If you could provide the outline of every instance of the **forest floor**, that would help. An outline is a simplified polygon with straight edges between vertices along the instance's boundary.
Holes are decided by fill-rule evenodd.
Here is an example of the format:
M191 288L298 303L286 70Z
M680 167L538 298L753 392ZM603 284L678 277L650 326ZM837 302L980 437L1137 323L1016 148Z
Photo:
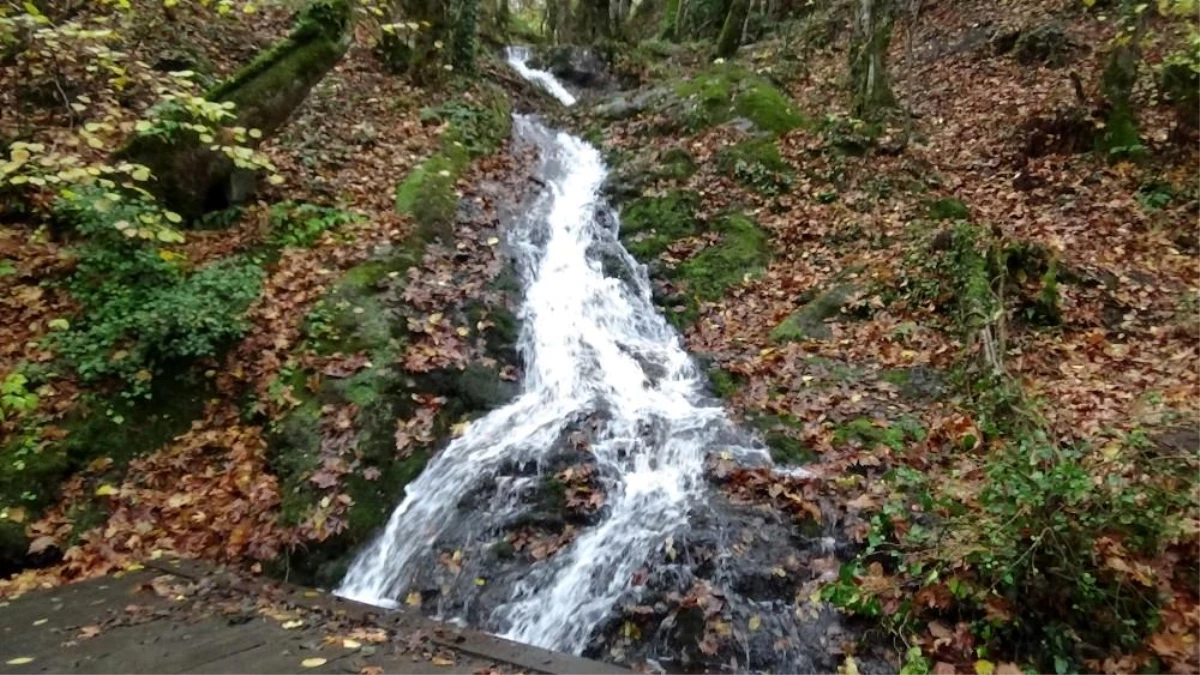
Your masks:
M854 549L817 562L795 594L813 592L868 622L885 626L910 668L940 672L1008 672L1015 664L1125 672L1143 668L1189 672L1200 668L1195 450L1200 406L1196 143L1175 143L1168 109L1144 100L1141 121L1149 158L1115 162L1058 145L1052 121L1076 102L1072 71L1093 91L1110 26L1055 2L1018 0L993 24L994 2L934 3L911 36L897 31L891 60L897 96L912 116L869 126L849 116L843 90L844 41L812 20L743 50L735 64L712 64L705 47L661 45L630 50L615 66L647 91L668 89L682 101L613 117L599 93L568 122L604 148L623 187L623 218L690 350L703 359L731 414L759 431L781 464L804 464L808 479L714 465L732 499L812 515L799 492ZM355 46L265 150L283 177L218 230L189 232L185 244L162 248L194 265L272 247L261 292L248 311L250 329L224 353L193 369L202 379L171 420L78 380L47 340L78 308L63 283L73 272L72 242L31 223L5 224L0 236L0 374L25 373L37 412L5 417L0 535L15 537L30 567L0 582L7 596L118 571L165 554L202 558L324 583L338 577L338 561L384 519L398 494L376 487L391 468L358 450L346 429L359 429L376 400L329 387L375 374L388 382L473 366L497 369L511 383L515 367L487 345L503 327L496 286L503 273L494 235L503 193L523 179L507 152L484 154L450 183L477 212L451 243L433 243L401 266L394 253L419 227L417 216L396 211L396 187L455 133L454 115L429 113L447 100L483 116L490 93L477 83L443 81L420 87L386 72L367 48ZM279 10L221 22L185 15L180 33L223 77L286 31L287 13ZM391 464L422 458L478 411L415 389L398 427L388 428ZM769 82L789 98L784 124L763 137L736 120L682 119L753 80ZM1071 47L1066 66L1027 65L994 50L989 36L1008 28L1027 29L1053 15L1064 23ZM327 350L325 328L378 307L377 301L404 326L402 344ZM297 467L280 460L280 444L299 413L311 414L319 431L313 456ZM321 205L314 232L279 246L281 203ZM66 454L44 494L25 495L27 459L50 452ZM136 455L95 448L58 449L70 436L146 445ZM753 220L750 254L717 225L733 211ZM137 58L153 64L171 45L139 41ZM370 362L381 354L404 366L400 378ZM983 367L984 325L1000 351ZM368 295L337 295L364 273ZM840 646L845 672L854 672L855 644ZM0 91L14 92L18 71L0 73ZM487 61L485 75L505 83L502 63ZM678 212L686 223L678 232L663 227ZM104 422L80 428L80 416ZM1129 619L1133 632L1109 626Z

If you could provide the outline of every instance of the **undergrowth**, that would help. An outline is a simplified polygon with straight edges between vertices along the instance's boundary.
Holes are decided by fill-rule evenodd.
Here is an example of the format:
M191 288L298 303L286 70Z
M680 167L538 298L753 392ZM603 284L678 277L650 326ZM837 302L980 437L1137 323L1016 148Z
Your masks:
M76 247L77 265L67 284L72 296L82 308L80 315L54 338L61 353L86 383L114 379L123 383L125 396L142 397L149 395L151 381L169 362L214 356L249 327L242 316L250 303L258 296L264 276L260 267L246 258L233 257L192 270L183 256L169 249L122 234L121 222L135 222L148 205L135 197L103 201L96 199L79 199L61 203L60 217L73 225L80 239Z

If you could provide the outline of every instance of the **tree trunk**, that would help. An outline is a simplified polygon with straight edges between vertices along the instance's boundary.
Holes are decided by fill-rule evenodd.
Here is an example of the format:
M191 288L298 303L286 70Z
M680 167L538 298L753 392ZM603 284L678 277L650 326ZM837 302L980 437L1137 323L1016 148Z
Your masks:
M875 119L883 109L896 107L896 101L890 86L887 70L887 57L894 18L894 0L857 0L855 20L850 52L850 76L852 91L852 109L855 116L864 119Z
M476 46L476 32L478 21L479 0L456 0L454 15L455 19L452 36L452 63L455 69L462 73L474 73Z
M311 89L341 58L349 46L351 35L351 10L347 0L315 0L304 12L290 36L275 45L207 94L210 101L235 103L236 125L261 130L263 138L269 137L284 125L296 108L302 104ZM155 174L152 189L165 205L190 220L210 211L222 209L245 200L253 190L253 173L238 168L225 154L211 150L197 138L173 139L158 135L138 135L118 154L120 158L146 165Z
M750 0L732 0L727 15L717 42L716 56L720 58L731 58L736 52L740 44L744 26L749 10Z
M1115 44L1108 56L1101 82L1101 92L1110 107L1101 141L1102 149L1113 155L1126 155L1136 152L1141 146L1136 116L1132 105L1132 94L1137 81L1141 54L1140 44L1145 30L1145 13L1127 3L1124 7L1126 26L1115 39Z
M606 39L612 37L612 30L611 5L610 0L592 0L594 16L593 21L593 38Z
M679 36L678 31L678 24L681 6L681 0L666 0L665 9L659 38L664 40L673 41L678 40Z

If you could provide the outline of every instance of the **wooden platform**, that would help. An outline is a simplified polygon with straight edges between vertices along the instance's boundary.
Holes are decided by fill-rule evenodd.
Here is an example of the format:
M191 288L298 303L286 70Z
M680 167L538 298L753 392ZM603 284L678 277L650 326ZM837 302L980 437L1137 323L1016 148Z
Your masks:
M615 673L627 672L610 665L550 651L435 622L409 611L389 612L308 589L246 577L228 571L187 562L153 562L140 570L0 601L0 673L384 673L484 673L488 672Z

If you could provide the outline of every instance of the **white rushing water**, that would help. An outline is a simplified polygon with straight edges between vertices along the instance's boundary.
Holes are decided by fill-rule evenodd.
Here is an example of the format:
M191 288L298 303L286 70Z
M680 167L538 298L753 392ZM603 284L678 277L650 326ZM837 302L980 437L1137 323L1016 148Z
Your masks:
M594 420L588 441L607 500L595 523L582 528L571 544L547 559L532 563L513 580L479 627L522 642L566 651L581 652L593 628L610 614L618 597L631 586L634 573L671 536L685 530L690 509L705 498L704 459L717 450L768 462L763 450L738 445L720 406L705 393L705 382L674 330L654 308L647 274L616 241L617 217L600 195L606 169L597 150L575 136L547 129L532 118L515 117L517 139L540 150L538 173L546 188L508 228L508 243L522 278L524 293L520 347L525 365L522 393L511 403L478 420L430 461L423 473L410 484L382 534L355 561L337 592L342 596L391 607L415 589L415 579L437 565L448 540L475 540L494 535L520 507L520 496L530 481L504 474L504 466L537 464L562 448L562 439L587 418ZM514 68L553 91L561 87L550 75L525 68L523 56L510 54ZM482 489L496 491L489 501L469 511L462 506ZM605 259L629 271L620 279L605 274ZM478 592L467 583L465 593Z
M570 106L575 104L577 99L550 73L546 71L532 68L527 65L530 54L528 47L514 46L506 49L506 55L509 65L527 80L537 84L553 96L564 105Z

